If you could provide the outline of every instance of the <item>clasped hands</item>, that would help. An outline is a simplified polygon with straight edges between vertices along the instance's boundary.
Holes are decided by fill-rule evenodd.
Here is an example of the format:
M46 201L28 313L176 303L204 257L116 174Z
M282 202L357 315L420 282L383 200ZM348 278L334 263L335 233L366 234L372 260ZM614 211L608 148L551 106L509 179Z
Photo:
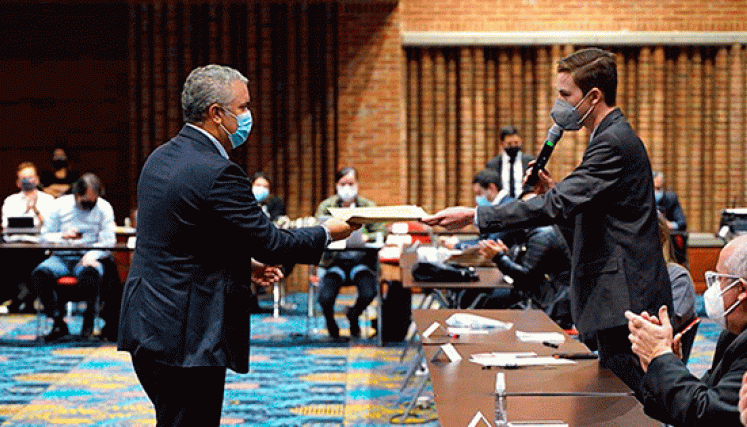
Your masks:
M675 354L678 358L682 357L681 341L682 337L682 332L673 336L673 329L669 319L668 310L666 306L662 306L659 310L658 317L650 315L645 311L638 315L626 310L625 315L628 320L628 326L630 333L628 337L632 345L632 350L639 358L642 367L645 373L651 361L657 357L664 354L671 353Z

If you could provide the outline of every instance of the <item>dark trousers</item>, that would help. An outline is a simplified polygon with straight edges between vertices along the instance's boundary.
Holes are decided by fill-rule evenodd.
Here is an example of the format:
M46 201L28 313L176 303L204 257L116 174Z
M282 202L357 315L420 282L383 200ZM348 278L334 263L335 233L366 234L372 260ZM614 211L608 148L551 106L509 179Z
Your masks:
M57 289L56 281L61 275L65 275L46 267L42 264L33 271L31 276L35 292L43 304L45 314L54 319L56 323L62 322L64 313L64 305L68 300L59 296ZM102 277L100 273L93 267L84 267L79 270L76 275L78 282L76 293L78 295L83 295L86 302L87 307L84 319L84 323L90 323L92 326L96 300L98 295Z
M601 330L596 332L596 342L600 365L610 370L624 382L629 387L633 390L639 401L642 401L642 393L641 384L644 373L638 357L632 352L632 345L628 338L629 332L627 325L615 327Z
M226 371L226 367L180 367L167 365L157 361L150 355L133 356L133 366L140 383L153 404L156 412L157 427L188 426L200 427L219 426L223 401Z
M377 277L373 270L364 264L359 264L350 268L335 266L327 269L323 277L319 291L318 300L328 325L335 323L334 318L334 304L337 297L342 286L347 283L352 283L357 287L358 293L356 301L348 313L348 317L353 318L357 318L373 300L376 296Z

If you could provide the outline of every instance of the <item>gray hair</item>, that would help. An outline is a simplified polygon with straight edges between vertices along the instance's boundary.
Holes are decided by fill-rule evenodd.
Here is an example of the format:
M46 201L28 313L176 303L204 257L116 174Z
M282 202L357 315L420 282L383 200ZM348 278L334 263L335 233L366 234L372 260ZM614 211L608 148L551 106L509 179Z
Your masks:
M727 260L725 260L724 265L728 274L735 275L743 278L747 278L747 235L742 235L729 242L727 246L735 246L732 253Z
M654 171L653 170L652 175L654 179L659 178L664 179L664 175L663 172L659 171Z
M228 105L232 100L232 82L239 81L246 84L249 80L238 71L229 67L215 64L211 64L194 69L188 76L185 82L181 96L181 101L184 121L190 123L199 122L203 120L210 105L217 103L221 105Z

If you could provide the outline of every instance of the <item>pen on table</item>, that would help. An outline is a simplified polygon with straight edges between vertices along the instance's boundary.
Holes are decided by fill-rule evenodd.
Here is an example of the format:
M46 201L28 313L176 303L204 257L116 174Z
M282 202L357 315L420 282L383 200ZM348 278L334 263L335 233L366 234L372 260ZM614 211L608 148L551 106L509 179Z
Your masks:
M543 341L542 344L549 347L557 349L558 347L559 349L559 344L553 343L554 342Z
M552 357L572 360L589 359L597 359L598 355L594 353L557 353L552 355L554 356Z

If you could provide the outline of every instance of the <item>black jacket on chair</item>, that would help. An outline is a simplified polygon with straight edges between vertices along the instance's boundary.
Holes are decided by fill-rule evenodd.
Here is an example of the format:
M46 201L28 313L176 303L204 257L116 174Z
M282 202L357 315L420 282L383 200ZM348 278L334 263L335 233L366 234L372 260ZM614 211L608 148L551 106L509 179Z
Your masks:
M223 157L208 137L192 126L186 124L175 138L159 147L150 155L143 168L138 185L138 217L136 245L130 271L124 289L119 329L118 349L134 353L145 351L161 363L185 367L210 366L227 367L239 373L248 373L250 329L250 258L273 265L290 261L313 264L318 262L326 246L326 232L321 226L292 230L279 230L272 224L254 199L248 177L238 165Z
M547 193L524 202L512 202L502 206L477 207L477 221L481 232L517 227L527 228L558 223L571 249L571 280L570 297L574 322L582 336L590 336L597 330L627 325L624 311L657 313L660 306L666 304L671 310L672 304L671 288L659 238L651 168L645 148L619 109L615 109L602 120L585 150L581 164Z

